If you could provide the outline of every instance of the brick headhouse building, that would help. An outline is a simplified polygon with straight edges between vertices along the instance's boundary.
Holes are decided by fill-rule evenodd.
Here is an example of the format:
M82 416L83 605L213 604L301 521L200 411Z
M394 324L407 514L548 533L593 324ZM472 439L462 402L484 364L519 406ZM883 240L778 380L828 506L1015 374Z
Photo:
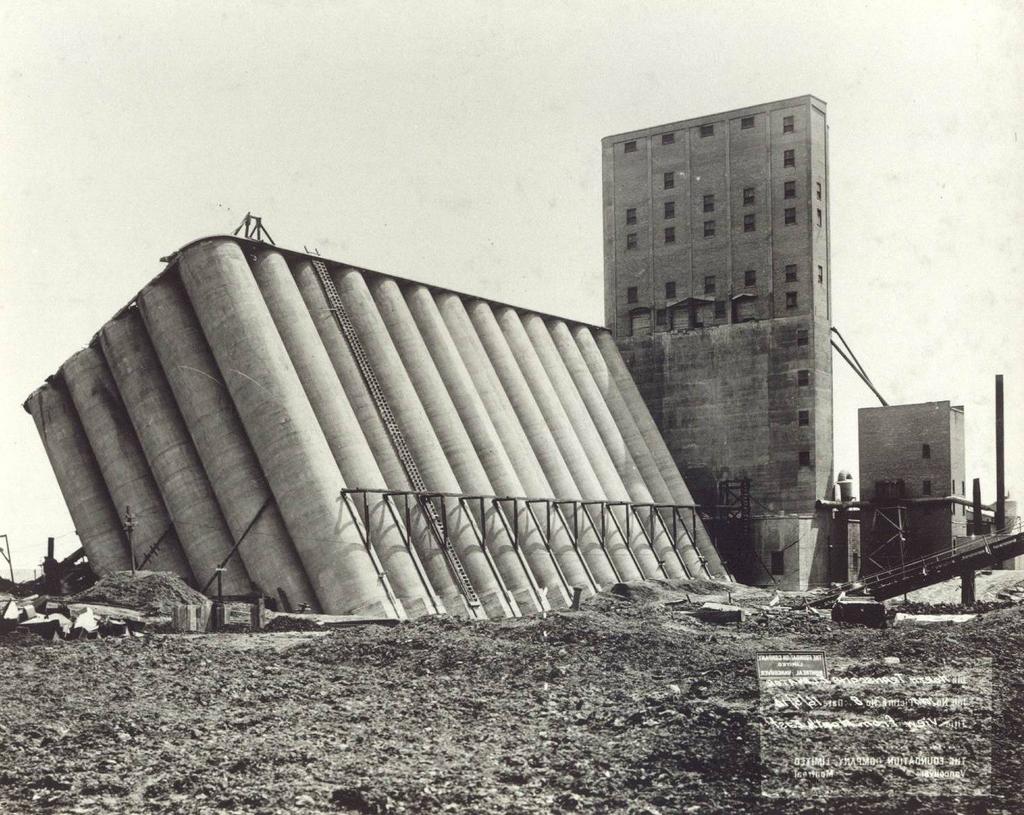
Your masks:
M826 581L827 523L815 519L815 500L830 494L833 474L831 326L828 183L828 135L825 103L809 95L638 130L602 139L606 320L698 503L715 504L720 482L749 479L755 515L752 551L732 566L741 579L800 587Z

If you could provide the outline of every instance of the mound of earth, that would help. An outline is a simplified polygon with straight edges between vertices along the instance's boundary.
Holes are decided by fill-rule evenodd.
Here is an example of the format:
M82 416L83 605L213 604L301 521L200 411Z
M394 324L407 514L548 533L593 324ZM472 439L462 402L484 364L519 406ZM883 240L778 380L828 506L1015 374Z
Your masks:
M88 589L70 598L71 602L103 604L128 608L150 613L169 613L174 606L185 604L205 604L210 601L201 594L187 585L180 577L168 572L138 571L134 575L130 572L116 572L103 577Z

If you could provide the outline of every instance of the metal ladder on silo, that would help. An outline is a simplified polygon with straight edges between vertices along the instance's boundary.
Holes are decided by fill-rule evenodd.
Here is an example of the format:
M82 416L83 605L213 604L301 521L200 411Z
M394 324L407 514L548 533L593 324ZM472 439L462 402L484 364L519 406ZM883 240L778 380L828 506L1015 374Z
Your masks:
M374 401L399 459L415 493L427 493L428 489L375 373L372 365L324 262L315 258L309 258L319 280L330 308L349 347L371 396ZM432 501L419 495L418 500L434 536L438 540L463 594L469 606L478 607L481 603L458 554L445 532L448 523L442 523Z

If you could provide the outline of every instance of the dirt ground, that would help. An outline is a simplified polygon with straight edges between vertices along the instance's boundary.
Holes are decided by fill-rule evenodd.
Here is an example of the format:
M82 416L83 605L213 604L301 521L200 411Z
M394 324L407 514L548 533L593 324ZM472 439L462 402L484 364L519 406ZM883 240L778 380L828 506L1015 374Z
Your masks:
M663 603L681 596L646 587L593 599L581 610L512 621L472 623L437 617L406 624L322 632L198 635L153 634L143 638L50 643L16 633L0 638L0 813L550 813L898 813L1024 812L1024 611L1019 607L993 611L961 625L874 630L836 625L809 612L756 613L742 624L707 625ZM993 657L1002 705L993 746L994 796L982 799L890 798L882 801L806 797L777 801L761 797L755 651L774 649L824 649L830 658L881 665L885 657L898 657L903 665L935 667Z

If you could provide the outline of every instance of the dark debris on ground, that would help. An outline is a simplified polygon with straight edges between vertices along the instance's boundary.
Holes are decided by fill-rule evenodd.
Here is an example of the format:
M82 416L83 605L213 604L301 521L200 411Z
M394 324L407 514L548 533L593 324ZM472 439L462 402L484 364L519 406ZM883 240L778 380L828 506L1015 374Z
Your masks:
M664 589L647 587L623 596L610 593L585 602L582 610L493 623L430 617L398 626L343 629L324 635L293 633L169 636L82 642L72 649L21 636L0 639L5 691L0 696L0 744L18 760L0 763L0 812L107 813L480 813L753 813L1019 812L1024 805L1017 780L1024 778L1024 616L1019 607L997 611L956 627L870 630L833 623L808 611L757 611L742 623L711 627L667 607ZM869 801L802 799L780 803L760 797L754 653L775 648L824 649L830 656L934 666L986 656L997 660L1004 699L1003 726L995 747L999 797L979 802Z

